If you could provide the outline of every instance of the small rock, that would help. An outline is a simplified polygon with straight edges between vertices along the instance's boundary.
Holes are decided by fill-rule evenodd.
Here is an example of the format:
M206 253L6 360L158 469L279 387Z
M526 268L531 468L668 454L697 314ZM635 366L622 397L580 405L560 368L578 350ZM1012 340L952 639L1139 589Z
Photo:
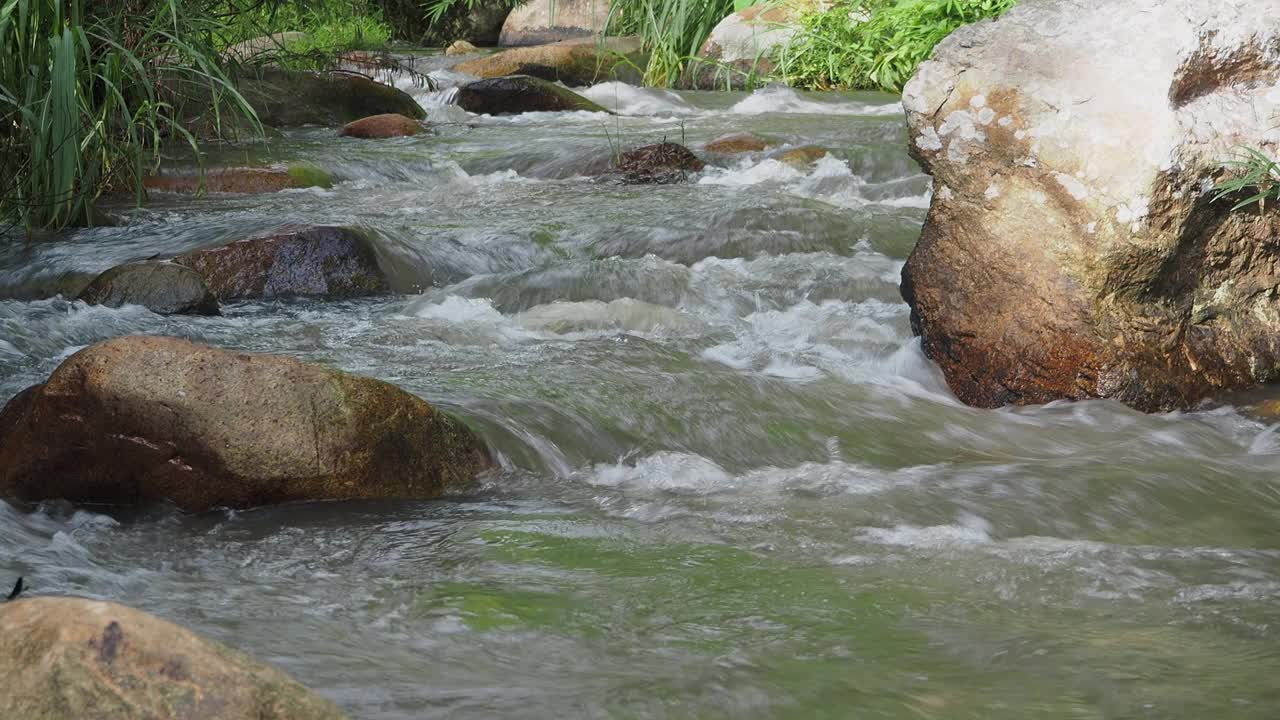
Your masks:
M615 170L623 175L626 182L637 184L670 184L686 181L688 173L701 171L706 165L695 154L682 145L666 142L633 149L623 153L615 166Z
M521 75L479 80L462 86L457 94L457 104L465 110L477 114L501 115L531 112L584 111L597 112L608 112L605 108L566 88L538 78Z
M36 597L0 604L0 715L7 718L99 718L115 720L142 720L152 718L294 718L310 720L339 720L345 716L339 709L278 670L167 621L119 604L67 597Z
M313 297L336 299L382 294L390 290L385 274L379 264L377 250L369 237L353 228L325 226L285 227L272 234L234 242L227 245L195 251L175 258L175 262L191 268L201 275L220 301L296 297Z
M370 139L377 139L412 136L419 134L424 130L423 125L418 121L399 114L382 114L361 119L345 125L340 131L340 136Z
M828 149L812 145L807 145L790 149L777 155L775 159L798 170L806 171L819 160L829 154Z
M766 149L771 145L768 141L755 134L747 132L742 132L721 136L707 143L704 148L706 152L722 154L736 154L752 152L759 152Z
M464 425L393 385L285 357L240 353L167 337L133 336L108 340L77 352L52 373L47 382L19 394L0 411L0 496L30 502L58 499L74 502L132 506L169 500L190 513L221 507L242 508L305 500L371 498L430 499L465 487L492 463L481 441Z
M450 56L468 54L479 52L479 48L465 40L457 40L447 47L445 51L445 56Z
M223 168L207 171L202 179L198 174L153 175L144 179L144 187L151 191L178 193L194 193L202 190L209 193L263 194L277 192L282 190L312 187L330 187L333 181L328 174L316 169L299 166L291 168Z
M89 304L117 307L125 305L141 305L161 315L220 315L218 302L200 274L190 268L170 262L148 261L117 266L99 274L77 298Z

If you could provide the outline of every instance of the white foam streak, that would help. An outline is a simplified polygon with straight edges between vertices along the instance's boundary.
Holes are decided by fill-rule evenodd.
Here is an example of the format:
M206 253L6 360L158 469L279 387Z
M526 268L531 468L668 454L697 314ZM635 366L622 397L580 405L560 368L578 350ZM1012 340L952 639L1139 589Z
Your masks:
M806 99L793 89L780 86L773 86L756 91L733 106L729 112L750 115L768 113L794 113L799 114L880 116L901 115L903 110L900 103L892 103L881 105L852 101L838 102L821 102Z

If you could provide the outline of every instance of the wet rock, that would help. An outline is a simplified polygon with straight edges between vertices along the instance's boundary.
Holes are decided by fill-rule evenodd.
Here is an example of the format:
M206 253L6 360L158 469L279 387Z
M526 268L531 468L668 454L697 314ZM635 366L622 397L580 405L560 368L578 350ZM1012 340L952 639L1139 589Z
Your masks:
M167 500L192 513L219 507L243 508L303 500L365 498L430 499L465 487L491 463L481 442L464 425L390 384L283 357L247 354L205 346L175 338L134 336L112 339L78 352L62 364L45 383L16 396L0 413L0 496L23 501L62 500L132 506Z
M340 131L340 136L368 139L381 139L399 137L413 136L423 132L424 128L421 122L399 114L384 114L369 117L347 124Z
M327 226L288 226L270 234L192 252L175 258L174 262L192 269L204 278L209 287L221 301L307 297L336 299L382 294L390 291L375 245L365 233L351 228Z
M500 34L499 44L505 46L540 45L564 40L586 38L601 35L610 13L610 0L557 0L554 4L541 1L529 2L513 10L506 19Z
M294 127L306 125L338 127L371 115L394 113L417 119L425 119L425 112L412 96L397 88L377 82L365 75L342 71L320 72L302 72L273 67L240 69L233 76L242 95L253 108L262 124L268 127ZM207 87L199 84L170 82L169 86L186 112L185 125L204 136L217 135ZM223 117L222 134L245 131L245 125L229 124L233 118Z
M684 182L690 172L700 172L706 166L693 152L678 144L665 142L636 148L622 153L615 165L615 171L622 174L625 182L639 184L668 184Z
M762 3L728 15L714 28L699 53L698 60L689 64L681 85L688 88L711 90L742 89L751 85L754 79L766 76L774 70L773 56L799 33L800 29L796 23L803 4L786 4Z
M608 112L605 108L565 88L550 82L529 76L517 75L476 81L460 87L457 97L457 104L465 110L478 114L501 115L531 112L582 111L599 112Z
M445 50L445 55L448 56L470 54L479 52L479 48L470 42L463 40L457 40L448 46Z
M1047 0L1019 5L1000 19L963 28L944 41L904 90L912 152L934 179L936 189L922 236L905 268L902 288L926 354L940 365L953 391L966 403L983 407L1109 397L1143 410L1187 408L1223 392L1280 380L1280 217L1271 206L1232 212L1233 199L1214 202L1212 188L1237 145L1260 146L1275 155L1274 88L1280 81L1280 19L1237 5L1199 2L1115 3L1108 0ZM1126 52L1135 38L1142 38L1141 52Z
M148 720L152 718L208 719L225 718L336 720L346 717L332 703L317 696L280 671L176 625L132 608L112 603L65 597L36 597L0 604L0 714L9 718L94 718L100 720Z
M706 152L721 154L736 154L765 151L772 144L760 136L747 132L724 135L709 142L703 147Z
M117 266L99 274L77 298L89 304L117 307L125 305L140 305L162 315L220 315L218 301L200 274L189 268L170 262L148 261Z
M635 65L643 66L641 42L638 38L611 38L603 41L587 38L529 47L518 47L462 63L455 67L456 71L482 78L491 78L515 75L526 75L550 81L558 81L570 86L585 86L611 79L630 81L638 80Z
M798 170L807 171L819 160L829 154L829 149L813 145L805 145L786 150L778 154L775 159Z
M144 179L144 186L148 191L179 193L193 193L201 191L212 193L260 194L277 192L282 190L315 187L332 187L332 178L326 173L317 169L300 166L288 168L223 168L208 170L203 177L196 173L162 174L151 175Z
M306 33L294 31L286 31L250 39L228 47L223 53L223 57L236 62L249 64L273 61L283 52L288 45L302 42L307 39Z

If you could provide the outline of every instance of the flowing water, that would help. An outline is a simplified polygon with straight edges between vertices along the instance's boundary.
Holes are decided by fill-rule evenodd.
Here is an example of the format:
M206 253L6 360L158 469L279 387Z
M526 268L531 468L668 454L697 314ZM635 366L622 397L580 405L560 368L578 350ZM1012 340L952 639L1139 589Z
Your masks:
M894 97L660 92L610 84L589 91L619 117L569 113L480 119L443 104L448 94L417 91L439 127L432 136L377 142L335 139L331 130L292 130L272 142L270 160L322 167L340 180L332 189L203 198L160 196L127 227L96 229L0 256L0 397L41 380L75 349L121 334L175 334L226 347L291 355L391 381L465 418L498 451L504 466L470 495L440 501L319 503L189 516L164 508L110 515L51 503L29 514L0 503L0 579L23 573L36 593L69 593L121 601L183 623L282 667L359 718L1275 718L1280 716L1280 441L1275 429L1227 408L1149 417L1108 402L987 411L960 406L920 350L898 292L899 272L922 224L930 184L904 152L904 124ZM230 305L219 318L164 318L134 307L115 310L37 296L120 262L222 242L290 222L357 224L378 234L403 294L371 300ZM667 138L697 147L721 133L744 130L831 152L799 170L762 154L720 159L685 185L638 188L583 175L618 148ZM260 149L223 148L214 161L262 160Z

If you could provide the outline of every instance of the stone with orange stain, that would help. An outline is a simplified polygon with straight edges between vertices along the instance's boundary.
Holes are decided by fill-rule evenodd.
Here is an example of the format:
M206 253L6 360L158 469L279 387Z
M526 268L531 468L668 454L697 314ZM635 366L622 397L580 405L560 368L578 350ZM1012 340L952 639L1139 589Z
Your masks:
M381 139L413 136L425 131L423 123L399 114L382 114L364 118L345 125L339 132L339 136L366 139Z

